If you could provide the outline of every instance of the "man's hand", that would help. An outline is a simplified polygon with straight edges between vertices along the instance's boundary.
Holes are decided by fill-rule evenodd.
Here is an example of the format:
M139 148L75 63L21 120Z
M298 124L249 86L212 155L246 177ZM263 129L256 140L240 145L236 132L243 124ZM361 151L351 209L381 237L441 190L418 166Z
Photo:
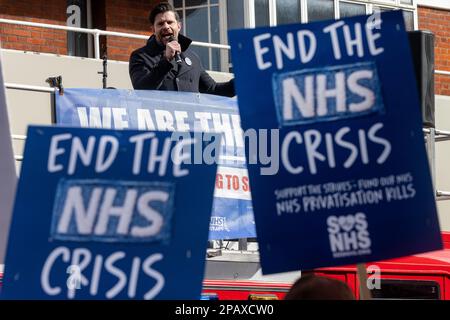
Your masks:
M180 45L176 40L169 42L166 45L166 49L164 55L165 58L169 61L170 61L174 58L176 53L179 52L181 52L181 47Z

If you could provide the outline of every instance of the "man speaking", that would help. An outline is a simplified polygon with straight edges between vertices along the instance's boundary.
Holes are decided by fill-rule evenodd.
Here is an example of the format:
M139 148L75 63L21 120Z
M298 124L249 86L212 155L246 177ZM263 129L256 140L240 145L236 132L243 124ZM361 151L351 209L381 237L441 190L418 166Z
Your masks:
M146 46L136 50L131 54L129 66L129 70L130 76L134 89L198 92L231 97L235 95L234 84L234 80L222 83L216 83L208 74L202 66L199 58L194 52L189 49L192 40L180 34L181 25L179 17L170 4L164 2L157 5L150 13L149 18L153 34L149 39Z

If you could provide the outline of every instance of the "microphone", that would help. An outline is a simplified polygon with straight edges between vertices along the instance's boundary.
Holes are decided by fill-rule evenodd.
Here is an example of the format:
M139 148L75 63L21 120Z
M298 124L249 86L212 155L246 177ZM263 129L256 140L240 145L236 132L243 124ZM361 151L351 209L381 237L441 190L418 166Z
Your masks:
M179 53L177 51L175 54L175 60L177 64L181 64L182 62L182 60ZM168 42L176 41L175 37L173 35L169 37Z

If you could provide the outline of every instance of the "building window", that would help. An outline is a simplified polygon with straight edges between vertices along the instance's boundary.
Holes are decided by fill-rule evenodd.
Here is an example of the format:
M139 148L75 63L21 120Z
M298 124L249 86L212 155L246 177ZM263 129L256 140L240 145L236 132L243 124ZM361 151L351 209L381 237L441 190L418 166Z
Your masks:
M310 22L314 21L323 20L334 19L335 17L334 6L334 1L332 0L315 0L311 1L307 1L307 5L308 21Z
M411 31L414 30L414 11L410 11L402 10L403 11L403 15L405 22L405 26L407 31Z
M66 24L71 27L86 28L92 28L91 4L91 0L67 0L66 12L67 16ZM93 40L92 35L78 32L67 32L67 47L68 55L72 56L87 57L93 57Z
M397 10L399 9L403 11L407 30L413 30L415 25L415 13L417 6L414 0L379 0L375 1L365 0L243 0L249 8L248 12L249 17L245 18L250 22L247 27L254 27L274 25L278 25L286 23L307 22L339 18L343 18L391 10Z
M228 0L226 1L227 21L227 30L245 28L246 24L245 23L245 8L244 1Z
M173 0L173 4L181 19L182 25L182 33L189 37L194 41L217 44L225 43L226 40L221 32L221 26L224 23L220 13L221 5L225 1L213 0ZM217 48L211 48L196 46L190 47L200 58L205 69L218 71L222 70L222 50Z
M361 4L350 2L340 1L339 4L339 17L341 18L345 18L354 16L363 15L367 13L366 5L365 4Z
M171 0L182 21L182 32L195 41L218 44L227 44L227 30L241 28L250 28L264 26L273 26L291 23L308 22L329 19L349 17L391 10L402 9L404 16L407 30L414 30L417 6L414 0L381 0L375 1L357 0L221 0ZM230 54L227 50L222 49L192 46L192 50L198 54L205 68L209 70L231 72Z
M278 1L276 4L276 23L277 25L301 22L301 0L286 0L284 1Z
M434 281L418 280L392 280L382 279L380 285L380 289L375 289L371 290L372 295L373 299L400 299L404 300L408 299L421 300L439 300L441 295L440 292L440 287L439 283Z
M255 27L271 25L270 24L270 19L269 0L254 0L255 20Z
M414 30L414 11L405 10L394 7L384 7L372 5L372 11L373 13L390 11L393 10L402 10L403 15L405 22L405 27L407 31L411 31Z

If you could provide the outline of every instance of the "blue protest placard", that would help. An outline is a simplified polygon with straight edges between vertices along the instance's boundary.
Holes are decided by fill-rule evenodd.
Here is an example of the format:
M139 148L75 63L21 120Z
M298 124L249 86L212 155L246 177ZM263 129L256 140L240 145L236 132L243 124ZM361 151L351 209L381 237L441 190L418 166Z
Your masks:
M223 146L217 173L213 207L210 225L209 239L228 239L252 237L256 236L253 212L251 201L249 181L245 161L242 132L236 100L230 98L198 93L138 90L65 89L64 95L56 95L56 123L66 126L75 126L95 128L133 129L169 131L186 131L219 132L223 133Z
M220 134L149 132L130 130L117 131L109 130L33 126L29 127L8 245L1 297L8 299L199 299L202 285L208 232L218 154L220 149Z
M246 152L263 273L270 273L373 261L440 249L442 245L432 184L425 151L417 92L410 51L401 12L390 12L371 16L364 16L341 20L246 30L229 31L240 113L245 136L249 139Z

